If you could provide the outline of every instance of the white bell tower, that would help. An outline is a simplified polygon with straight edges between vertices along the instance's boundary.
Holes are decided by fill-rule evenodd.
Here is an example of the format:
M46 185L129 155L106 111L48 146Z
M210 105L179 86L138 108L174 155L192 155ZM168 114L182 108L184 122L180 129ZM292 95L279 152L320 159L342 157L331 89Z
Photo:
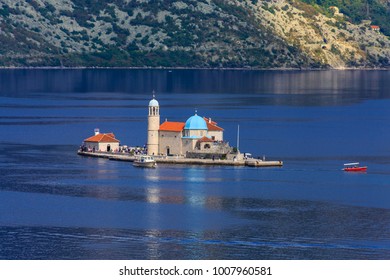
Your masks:
M149 111L148 116L148 128L147 147L147 151L148 155L158 155L159 139L159 135L158 135L160 123L159 104L157 100L156 101L155 96L153 93L153 98L149 103L149 108L148 106Z

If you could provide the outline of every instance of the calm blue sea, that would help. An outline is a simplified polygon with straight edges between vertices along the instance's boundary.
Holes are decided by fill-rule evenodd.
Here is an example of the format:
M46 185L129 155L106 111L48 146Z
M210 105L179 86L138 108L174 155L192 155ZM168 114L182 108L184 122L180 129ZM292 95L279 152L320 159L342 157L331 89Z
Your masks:
M0 259L295 259L390 259L390 71L266 71L204 70L137 70L109 69L79 70L28 69L24 70L0 70ZM153 89L160 104L161 120L184 121L197 111L198 115L210 117L225 129L224 136L232 146L237 145L237 128L240 127L240 151L273 160L283 160L283 168L215 167L169 165L160 165L155 169L138 169L127 163L77 156L76 151L84 139L92 135L95 128L103 132L114 132L124 145L142 146L146 143L147 108ZM344 163L354 161L369 166L366 173L349 174L341 171Z

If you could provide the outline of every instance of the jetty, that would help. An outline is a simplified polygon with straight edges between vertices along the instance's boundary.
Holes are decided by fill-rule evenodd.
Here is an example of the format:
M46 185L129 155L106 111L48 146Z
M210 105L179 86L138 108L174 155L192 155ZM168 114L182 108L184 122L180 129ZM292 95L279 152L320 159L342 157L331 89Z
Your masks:
M279 167L283 166L283 161L268 161L257 159L249 158L251 159L214 159L188 158L177 156L155 156L155 161L159 164L173 164L196 165L223 166L238 166L261 167ZM76 153L81 156L92 157L104 158L110 160L123 161L132 162L135 160L136 156L129 154L124 153L104 152L96 152L84 151L80 150Z

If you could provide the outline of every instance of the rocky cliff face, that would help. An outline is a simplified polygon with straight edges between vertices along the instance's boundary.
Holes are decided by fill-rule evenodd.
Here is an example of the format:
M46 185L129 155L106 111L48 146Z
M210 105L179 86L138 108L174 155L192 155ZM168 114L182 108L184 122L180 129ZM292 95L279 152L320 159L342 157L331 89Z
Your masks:
M341 69L348 67L364 67L389 66L390 54L390 43L389 38L380 32L371 28L371 21L366 20L359 24L352 24L345 15L342 14L337 7L333 7L329 8L325 11L297 1L289 1L279 0L273 2L272 6L268 6L268 10L263 7L257 8L257 16L262 19L263 24L271 28L282 38L287 42L297 47L311 58L323 65L327 65L332 68ZM259 3L259 5L264 5L264 3Z
M0 5L0 66L67 66L194 67L245 67L268 68L318 68L329 67L334 68L357 67L388 67L390 56L390 39L379 31L371 30L369 21L356 25L349 23L348 19L331 11L325 11L296 0L261 1L251 0L183 0L179 1L157 0L115 0L111 1L91 0L1 0Z

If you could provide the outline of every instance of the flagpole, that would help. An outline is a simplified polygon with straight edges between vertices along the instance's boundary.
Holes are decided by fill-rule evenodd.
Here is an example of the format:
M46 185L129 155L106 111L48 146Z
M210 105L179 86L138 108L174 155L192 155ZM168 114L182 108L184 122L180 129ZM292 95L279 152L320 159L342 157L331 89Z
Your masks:
M238 124L237 135L237 151L239 151L239 126Z

